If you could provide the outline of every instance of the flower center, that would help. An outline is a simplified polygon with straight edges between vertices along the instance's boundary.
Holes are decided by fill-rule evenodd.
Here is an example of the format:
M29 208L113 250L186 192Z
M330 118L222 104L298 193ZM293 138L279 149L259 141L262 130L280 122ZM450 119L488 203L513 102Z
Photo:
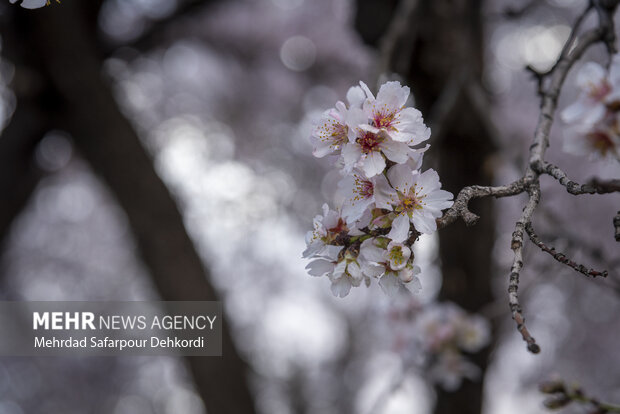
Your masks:
M342 145L347 142L348 128L347 126L333 120L330 120L322 125L319 129L319 133L322 141L328 141L334 149L338 149Z
M373 196L374 192L374 187L372 182L364 179L358 176L355 176L355 184L354 190L355 194L354 200L357 201L369 198Z
M404 261L404 258L401 246L395 246L390 250L388 254L390 261L394 263L397 266L401 265Z
M406 212L410 215L415 210L423 210L423 204L422 199L427 195L418 196L417 191L417 187L415 184L410 190L408 194L403 194L399 193L400 204L395 208L396 212Z
M380 128L390 128L395 116L395 113L389 113L377 112L374 116L374 121L375 127Z
M596 151L600 152L603 156L607 154L612 149L614 145L612 141L610 136L606 133L601 131L594 131L596 132L589 133L586 137L590 144Z
M605 96L611 92L611 86L605 79L599 85L590 84L589 96L596 101L602 101Z
M371 152L380 150L379 145L385 139L373 133L365 131L363 135L356 140L360 146L363 153L367 154Z
M327 229L327 235L325 238L324 242L328 244L333 242L342 232L347 233L348 231L348 227L347 229L346 222L341 218L339 218L337 223L334 227Z

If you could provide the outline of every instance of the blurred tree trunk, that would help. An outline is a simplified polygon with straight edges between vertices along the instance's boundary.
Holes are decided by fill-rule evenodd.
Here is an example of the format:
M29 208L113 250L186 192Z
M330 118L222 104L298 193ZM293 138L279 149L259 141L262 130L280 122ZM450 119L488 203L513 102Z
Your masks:
M95 170L105 181L126 213L144 261L162 298L166 300L218 300L217 294L208 280L209 276L186 232L181 215L169 192L155 171L151 159L142 146L136 133L115 102L110 86L102 77L102 60L99 54L103 49L96 39L97 27L92 8L100 2L68 2L38 10L25 10L15 6L5 6L3 34L5 56L17 66L17 73L30 73L37 82L41 82L40 90L48 93L39 93L34 101L25 99L18 94L17 110L3 137L2 144L15 143L13 153L21 156L11 166L1 165L2 172L13 171L15 183L24 182L29 186L15 192L2 180L2 193L16 199L13 215L23 206L36 181L32 179L33 150L45 131L52 127L66 130L71 134L77 147ZM209 413L254 413L255 409L246 376L247 366L239 355L224 321L222 357L197 357L187 358L197 388Z
M485 109L481 107L479 97L485 98L481 86L483 65L482 0L436 0L432 1L419 1L389 61L391 69L405 77L414 94L417 106L423 113L427 122L433 123L432 146L426 161L436 165L444 188L455 194L465 186L475 184L491 184L492 174L487 167L494 147ZM439 232L443 282L439 299L455 302L470 312L476 312L492 301L491 281L492 251L494 240L494 212L490 199L471 202L472 209L482 217L476 226L468 228L460 221ZM480 414L482 407L484 374L490 348L472 358L484 372L479 381L474 382L466 380L457 392L446 392L438 387L435 414ZM366 41L377 43L381 39L374 33L389 31L389 20L377 21L368 10L383 2L376 0L359 0L360 11L356 24ZM376 29L377 24L385 26L381 32Z

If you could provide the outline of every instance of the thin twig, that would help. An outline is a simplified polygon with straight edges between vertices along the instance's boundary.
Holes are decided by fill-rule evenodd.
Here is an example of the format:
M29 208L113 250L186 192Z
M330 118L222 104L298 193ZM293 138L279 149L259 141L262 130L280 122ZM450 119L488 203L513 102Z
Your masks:
M540 240L538 236L533 229L532 223L530 222L525 225L525 229L531 241L543 251L551 255L555 260L568 266L588 277L607 277L608 273L606 270L602 271L597 271L593 269L589 269L585 266L577 263L571 260L563 253L556 251L554 247L550 247Z
M544 401L544 405L548 408L556 410L563 408L574 402L590 406L594 410L589 413L596 414L620 413L620 405L604 403L593 397L586 395L582 388L578 386L565 384L563 380L553 380L540 384L539 388L542 393L550 395L548 399Z
M540 353L540 348L527 329L518 297L518 293L520 273L523 267L523 250L524 232L526 224L531 221L532 215L540 200L540 188L537 180L533 185L528 188L529 199L519 220L515 226L515 230L512 235L511 244L511 248L514 252L514 256L509 277L509 285L508 289L509 295L509 304L511 311L513 320L517 323L517 328L526 342L528 350L533 353Z

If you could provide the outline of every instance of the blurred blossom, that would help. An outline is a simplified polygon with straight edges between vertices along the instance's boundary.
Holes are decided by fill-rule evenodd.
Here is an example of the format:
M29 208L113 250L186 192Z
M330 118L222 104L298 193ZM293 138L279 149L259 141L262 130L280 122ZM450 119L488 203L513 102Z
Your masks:
M543 71L548 70L559 55L561 49L570 32L570 28L565 25L556 25L549 27L539 25L526 27L519 25L515 25L499 29L495 35L495 53L498 59L499 63L508 67L513 70L521 71L527 65L532 65L536 70Z
M304 71L310 68L314 64L316 56L316 47L313 41L304 36L294 36L287 39L282 45L280 52L280 57L283 64L289 69L295 71Z
M153 412L150 404L148 400L140 396L134 395L126 395L121 397L120 397L118 401L115 406L113 414L150 414Z
M347 335L345 326L339 317L323 307L321 303L305 295L296 295L290 294L271 301L263 314L264 321L259 329L260 341L270 348L272 352L288 364L314 365L319 361L328 360L336 357L341 351ZM292 356L287 356L292 350Z
M174 11L177 6L177 0L132 0L135 4L136 8L146 16L152 19L160 19L167 16Z
M550 4L561 7L570 8L575 8L579 9L584 7L587 3L587 0L547 0Z
M132 1L120 0L108 0L102 4L99 15L99 24L104 33L111 38L119 42L130 40L138 36L143 30L145 23L141 18L141 12Z
M564 147L565 151L577 155L587 156L591 159L603 159L620 161L620 112L618 108L620 104L620 55L614 55L610 67L606 69L594 62L589 62L582 66L577 76L577 84L581 91L577 100L562 111L561 116L562 120L569 125L565 134Z
M8 400L10 401L0 401L0 412L4 414L23 414L24 412L21 408L16 402L12 401Z
M72 156L72 145L68 136L62 132L58 131L49 131L39 143L36 149L35 157L38 164L41 168L47 171L57 171L66 166Z
M533 66L536 70L543 71L550 69L557 58L564 43L568 37L570 32L570 27L563 25L558 25L550 27L535 26L527 30L522 39L521 50L525 63Z
M289 10L294 9L300 6L304 3L304 0L270 0L274 3L273 4L285 10Z
M490 323L480 315L469 314L452 302L432 303L423 305L416 300L402 302L391 312L390 319L393 324L393 349L407 361L418 369L427 374L430 381L439 385L450 392L459 388L462 380L466 378L473 380L477 379L480 372L479 368L469 360L466 355L476 353L489 344L491 339Z
M204 414L206 411L203 403L200 397L193 391L180 387L175 387L171 394L167 395L162 403L164 408L163 413L166 414L176 414L180 413L189 414Z

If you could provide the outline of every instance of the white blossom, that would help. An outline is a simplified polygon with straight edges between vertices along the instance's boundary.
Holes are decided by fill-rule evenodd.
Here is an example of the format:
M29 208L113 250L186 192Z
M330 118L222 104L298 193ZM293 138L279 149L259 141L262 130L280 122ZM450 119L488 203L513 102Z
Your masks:
M324 112L319 120L315 125L310 138L313 145L313 156L320 158L332 154L339 154L344 144L348 142L352 133L348 125L349 110L343 102L338 101L334 107ZM363 90L359 87L351 87L347 94L347 98L350 108L360 108L365 97Z
M346 219L347 223L352 223L360 219L367 210L372 207L383 209L391 210L390 200L397 195L395 191L389 184L384 175L378 175L371 178L366 178L362 173L355 171L350 175L346 175L338 184L345 198L342 210L342 214Z
M331 290L334 296L341 297L347 296L351 288L352 287L358 287L365 278L362 272L361 267L354 255L348 251L344 254L344 257L336 266L333 272L330 276L330 280L332 281Z
M463 313L460 317L457 323L457 343L460 348L467 352L474 353L479 351L489 343L491 334L489 323L485 318L477 315L466 315Z
M326 246L335 241L337 237L343 233L347 234L349 229L338 211L332 210L325 203L322 208L324 214L315 216L313 223L314 230L310 231L306 234L306 241L307 247L302 255L304 258L313 257L322 253Z
M577 101L565 108L561 113L561 117L564 122L571 123L580 122L589 124L593 124L603 119L609 107L620 101L620 57L616 55L613 59L608 73L600 64L589 62L582 67L577 76L577 84L581 91Z
M382 173L386 167L386 160L399 164L405 163L423 150L411 148L430 138L430 129L425 125L421 114L417 109L404 106L409 95L409 88L401 86L399 82L389 82L382 85L376 98L364 83L360 82L361 88L365 91L366 97L361 108L353 107L347 112L347 122L349 142L343 145L341 151L345 172L350 173L354 168L358 168L369 178ZM355 102L358 102L360 90L355 89Z
M460 386L463 378L468 378L472 380L478 379L480 374L480 369L475 365L464 357L457 351L447 351L440 354L437 361L429 370L429 376L433 382L437 383L447 391L456 391Z
M345 297L352 287L370 283L371 278L376 278L383 291L391 296L410 287L416 292L422 287L417 276L421 271L413 262L411 246L418 234L411 231L411 222L417 232L429 233L436 230L435 218L440 218L442 209L452 206L452 194L442 190L437 174L432 169L420 174L424 152L430 147L413 148L429 138L430 130L424 123L420 111L405 106L410 93L409 89L397 82L389 82L381 86L376 98L364 83L360 81L360 86L351 87L345 96L348 104L338 101L335 107L323 113L311 136L314 156L338 155L334 163L343 176L338 183L338 188L332 195L339 207L333 211L325 203L322 214L314 217L313 230L306 234L307 247L302 257L315 259L305 267L312 276L328 275L332 283L331 289L336 296ZM386 172L387 163L395 164Z
M345 144L342 150L342 156L344 164L344 171L350 173L354 168L358 168L369 178L382 173L386 167L386 159L399 164L406 163L416 150L409 147L406 143L394 141L388 136L380 131L375 133L375 128L367 124L367 119L362 110L351 110L349 115L349 127L353 134L349 136L349 142Z
M306 267L310 275L314 276L319 277L324 275L333 273L334 270L339 260L339 254L343 247L344 246L327 246L323 250L320 258L309 263Z
M441 217L443 209L451 207L453 195L449 192L440 189L441 185L438 175L432 168L420 174L416 171L412 171L405 165L395 165L388 171L387 175L390 182L397 191L397 196L392 201L393 208L397 215L393 221L391 230L387 237L397 242L402 242L408 238L411 222L418 232L429 234L437 230L436 219Z
M575 125L565 131L565 139L563 145L563 149L568 153L581 156L586 156L592 160L620 160L620 124L617 114L612 114L594 125L585 124L583 123Z
M405 284L410 284L411 288L416 292L420 290L421 285L417 275L421 272L420 268L412 263L413 257L411 249L407 246L401 243L396 243L385 238L370 238L363 241L360 247L360 255L363 273L372 277L380 278L379 284L385 293L392 297L396 295L401 290L406 289Z
M20 5L24 8L29 9L31 9L40 8L50 4L49 0L23 0ZM17 2L17 0L10 0L11 5L12 4Z
M430 138L430 129L424 124L422 115L420 111L414 108L405 106L410 93L410 89L396 81L387 82L381 86L376 98L364 83L360 82L361 86L365 90L367 97L363 105L363 112L370 121L370 127L367 129L375 134L386 135L393 140L399 142L403 142L409 145L416 145Z
M310 275L318 277L327 275L332 283L331 288L333 295L340 297L345 297L353 286L359 286L365 277L362 272L356 256L348 250L343 253L343 246L326 246L322 253L321 258L312 261L306 267Z

